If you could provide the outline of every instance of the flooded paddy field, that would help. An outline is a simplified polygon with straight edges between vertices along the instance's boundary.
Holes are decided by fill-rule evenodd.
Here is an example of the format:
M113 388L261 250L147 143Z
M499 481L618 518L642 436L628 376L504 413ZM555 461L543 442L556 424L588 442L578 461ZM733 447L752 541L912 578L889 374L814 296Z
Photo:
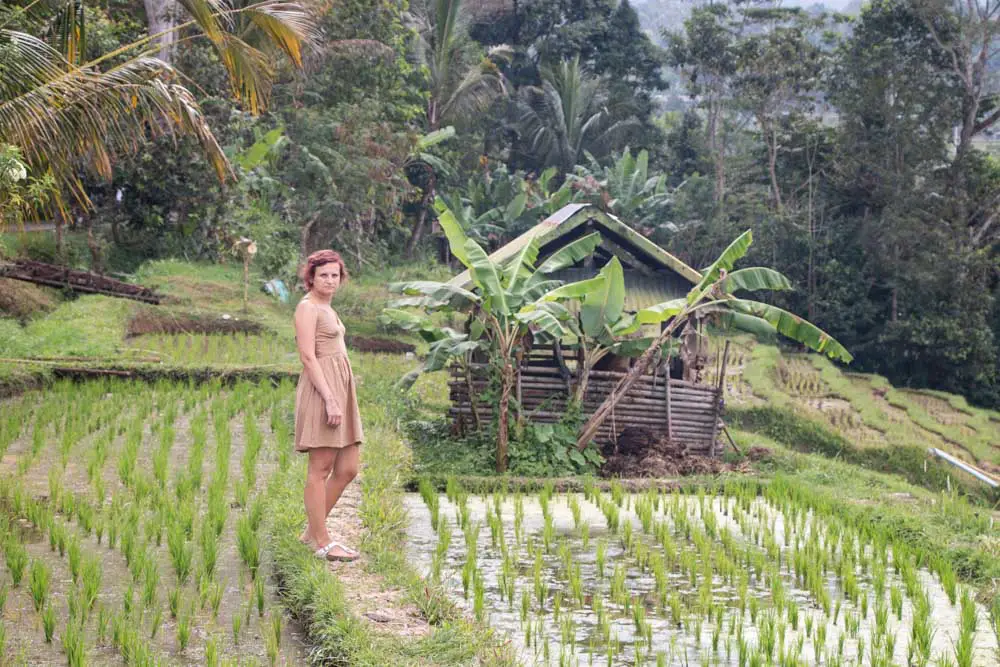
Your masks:
M410 559L431 579L440 579L461 605L507 635L526 665L939 665L976 666L999 665L997 613L980 605L944 560L856 528L780 481L759 489L755 482L731 481L717 494L650 491L631 495L614 485L608 493L589 485L583 494L556 494L550 487L535 495L508 494L470 495L451 480L444 495L422 483L421 493L408 495Z

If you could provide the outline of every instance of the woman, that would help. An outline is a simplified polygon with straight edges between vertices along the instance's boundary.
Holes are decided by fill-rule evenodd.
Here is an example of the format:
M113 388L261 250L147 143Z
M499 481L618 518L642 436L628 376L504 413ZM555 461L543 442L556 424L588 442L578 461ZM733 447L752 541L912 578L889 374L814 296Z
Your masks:
M304 499L308 522L306 530L300 539L311 547L317 557L334 561L353 561L359 556L358 552L333 539L327 530L326 519L346 487L357 475L359 464L359 449L363 436L354 380L344 341L345 328L330 304L332 297L348 277L345 265L339 254L331 250L321 250L309 256L301 271L307 294L298 305L295 315L296 340L304 371L300 376L296 396L295 427L295 448L309 457Z

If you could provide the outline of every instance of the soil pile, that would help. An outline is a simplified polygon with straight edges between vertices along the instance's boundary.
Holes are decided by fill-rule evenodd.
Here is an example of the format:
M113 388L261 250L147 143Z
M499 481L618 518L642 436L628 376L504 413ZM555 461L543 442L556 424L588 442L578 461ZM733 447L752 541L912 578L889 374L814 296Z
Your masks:
M666 435L635 427L628 427L623 431L616 444L606 445L602 453L606 460L601 472L602 476L631 478L652 477L658 478L702 474L717 474L723 472L751 472L750 462L726 463L720 459L689 454L683 442L677 440L669 441ZM764 448L755 448L751 460L758 460L771 453Z
M345 337L345 342L351 349L363 352L381 353L404 354L408 352L414 352L416 348L413 344L406 343L391 338L356 336L349 335Z
M57 300L52 291L26 282L0 278L0 317L9 317L24 321L37 315L41 315L54 310L57 304Z
M259 323L246 319L238 319L234 317L225 318L215 314L182 313L149 309L142 309L129 321L126 336L132 337L150 334L233 334L237 333L258 334L265 333L265 328Z

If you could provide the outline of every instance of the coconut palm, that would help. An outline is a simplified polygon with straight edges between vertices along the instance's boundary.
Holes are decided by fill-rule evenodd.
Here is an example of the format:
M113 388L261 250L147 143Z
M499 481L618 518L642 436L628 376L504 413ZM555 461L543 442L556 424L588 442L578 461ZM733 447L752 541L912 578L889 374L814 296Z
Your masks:
M66 0L66 10L60 14L59 44L50 44L23 31L8 29L9 22L0 23L0 48L5 62L0 70L0 138L18 148L32 175L49 174L56 185L50 212L57 214L57 236L71 200L85 207L90 203L81 180L82 169L109 178L113 156L136 149L150 134L173 133L196 137L220 179L229 177L232 170L191 92L177 81L182 77L171 65L153 56L159 35L151 35L83 63L85 32L81 0ZM272 60L250 42L258 38L280 48L295 64L300 64L303 45L315 38L310 17L298 3L265 0L249 5L237 5L235 0L177 0L191 18L171 28L185 39L208 38L229 75L235 97L254 114L266 106L273 72Z
M476 113L484 110L500 95L506 92L505 81L493 59L509 59L509 48L501 46L492 48L484 59L476 44L467 35L467 18L463 12L461 0L431 0L417 18L418 36L416 54L420 63L426 67L428 78L427 127L430 133L449 123L456 124Z
M515 128L524 142L518 149L539 168L554 166L564 173L570 172L575 165L582 162L586 152L600 157L609 153L630 129L638 127L640 122L634 118L615 120L616 114L609 108L610 100L604 80L593 76L581 65L578 56L570 60L564 60L552 67L541 67L542 86L526 86L521 88L515 111Z

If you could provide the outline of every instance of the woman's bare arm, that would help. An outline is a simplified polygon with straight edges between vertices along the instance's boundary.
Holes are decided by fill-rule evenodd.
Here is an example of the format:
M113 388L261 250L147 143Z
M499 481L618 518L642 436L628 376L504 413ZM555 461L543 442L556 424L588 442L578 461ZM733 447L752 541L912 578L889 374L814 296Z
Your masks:
M318 315L317 309L310 304L303 302L297 306L295 317L296 341L300 359L309 379L320 394L324 401L327 413L327 423L332 426L339 425L342 418L342 413L337 400L326 381L315 353L315 338Z

